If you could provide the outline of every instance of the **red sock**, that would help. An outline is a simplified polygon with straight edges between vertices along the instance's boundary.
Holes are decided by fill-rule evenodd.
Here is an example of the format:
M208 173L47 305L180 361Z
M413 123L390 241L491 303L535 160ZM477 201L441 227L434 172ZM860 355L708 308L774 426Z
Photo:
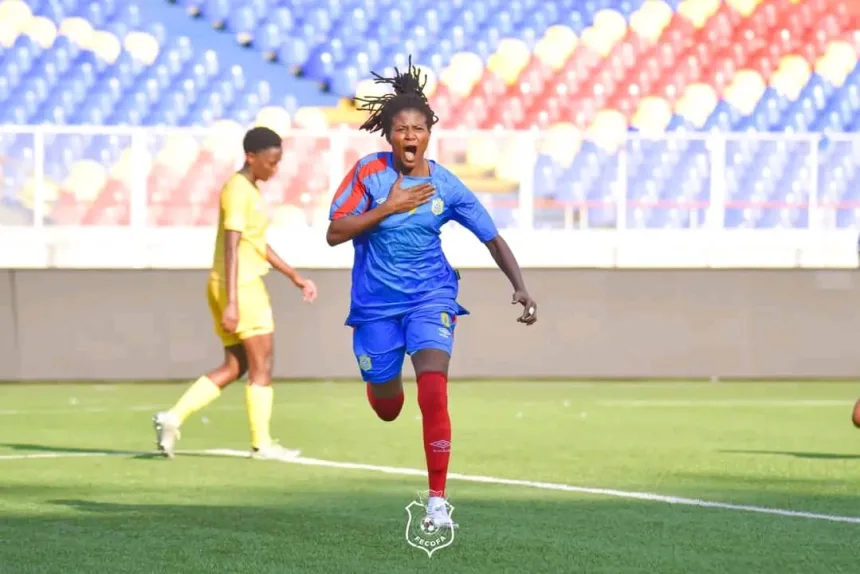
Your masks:
M401 411L404 403L404 395L402 391L398 396L383 398L374 397L372 393L372 384L367 382L366 387L367 397L370 404L380 419L387 422L395 420Z
M439 372L426 372L418 375L418 402L422 413L424 445L427 465L430 496L444 497L450 456L451 436L451 425L448 410L447 385L447 376Z

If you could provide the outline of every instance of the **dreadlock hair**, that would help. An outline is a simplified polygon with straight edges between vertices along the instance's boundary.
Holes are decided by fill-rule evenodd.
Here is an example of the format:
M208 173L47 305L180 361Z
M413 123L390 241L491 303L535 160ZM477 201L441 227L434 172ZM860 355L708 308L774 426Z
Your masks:
M410 55L408 62L408 72L402 73L396 67L394 77L390 78L383 77L373 71L376 84L387 84L392 86L394 93L388 93L381 96L373 96L365 98L356 98L362 105L357 109L370 112L370 116L359 129L372 133L379 132L386 138L390 136L394 116L406 109L413 109L422 113L427 119L428 128L432 128L439 120L430 106L424 91L427 81L426 73L422 81L420 70L412 64L412 59Z

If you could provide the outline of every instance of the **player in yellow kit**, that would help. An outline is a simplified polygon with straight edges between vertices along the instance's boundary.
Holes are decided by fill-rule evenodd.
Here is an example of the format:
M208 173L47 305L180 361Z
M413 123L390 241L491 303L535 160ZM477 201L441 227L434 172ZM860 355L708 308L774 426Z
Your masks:
M264 203L256 182L269 180L275 173L282 156L282 140L278 134L268 128L258 127L247 132L243 142L246 159L244 166L225 183L220 195L220 211L213 263L207 287L208 300L216 332L222 342L225 352L223 364L198 379L170 410L156 413L153 418L158 448L172 459L181 425L192 415L219 397L223 388L248 373L248 383L245 394L251 437L251 457L266 459L279 459L297 457L300 451L284 448L272 439L270 433L273 393L271 385L274 321L268 292L262 278L272 266L291 280L303 293L305 302L314 302L317 293L315 283L303 277L280 258L267 242L268 220Z

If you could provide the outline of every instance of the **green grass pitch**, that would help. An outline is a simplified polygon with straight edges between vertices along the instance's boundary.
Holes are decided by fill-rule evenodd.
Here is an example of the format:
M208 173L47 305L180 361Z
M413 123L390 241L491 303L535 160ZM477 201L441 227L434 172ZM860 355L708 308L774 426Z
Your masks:
M407 383L407 405L396 423L376 420L358 383L285 383L276 385L273 432L285 445L301 448L308 465L197 453L168 460L153 456L152 412L171 405L186 386L168 384L0 386L0 574L137 573L466 573L804 573L858 572L857 545L860 535L860 433L849 421L860 383L460 383L450 385L453 428L452 473L527 481L514 485L451 479L448 492L459 527L452 545L429 556L405 543L406 507L426 485L422 476L381 472L376 466L423 469L424 461L414 383ZM248 449L248 434L242 389L237 385L186 424L179 449ZM360 468L325 466L313 460L370 465ZM547 488L545 482L599 490ZM694 501L724 503L714 508Z

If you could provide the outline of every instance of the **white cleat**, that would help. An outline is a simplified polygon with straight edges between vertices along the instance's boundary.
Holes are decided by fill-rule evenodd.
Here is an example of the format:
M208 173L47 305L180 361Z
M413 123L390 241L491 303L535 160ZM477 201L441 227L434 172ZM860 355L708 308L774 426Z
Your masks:
M175 415L169 412L158 412L153 417L153 424L156 434L156 444L159 450L165 454L168 458L174 458L176 441L180 438L179 423Z
M252 448L250 457L253 459L260 460L279 460L284 461L298 458L301 454L300 450L286 448L275 442L273 442L266 446L261 448Z
M457 529L458 525L451 518L450 510L452 509L444 498L436 497L429 497L426 508L427 515L426 519L428 520L437 528Z

